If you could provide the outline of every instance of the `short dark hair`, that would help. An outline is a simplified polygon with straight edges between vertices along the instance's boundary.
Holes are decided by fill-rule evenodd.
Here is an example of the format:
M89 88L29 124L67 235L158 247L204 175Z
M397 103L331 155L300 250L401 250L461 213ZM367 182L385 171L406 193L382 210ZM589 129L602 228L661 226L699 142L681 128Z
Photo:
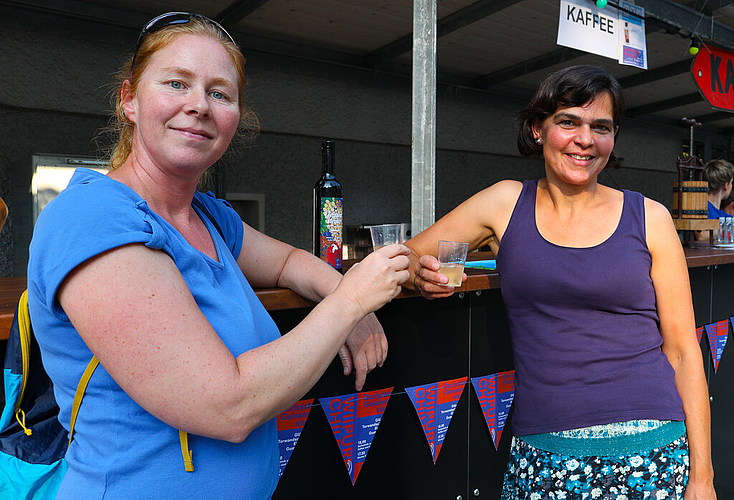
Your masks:
M519 112L517 121L518 127L517 143L519 152L525 157L542 158L542 145L536 144L532 126L537 126L560 107L572 107L583 106L606 92L611 97L613 126L616 131L624 109L624 97L622 89L616 79L599 67L587 65L579 65L563 69L550 74L541 83L535 95L527 106ZM619 167L623 159L612 152L606 166L613 168Z
M734 176L734 166L726 160L720 159L713 159L707 162L703 171L703 179L709 183L709 188L711 192L716 192L722 190L726 184L732 180Z

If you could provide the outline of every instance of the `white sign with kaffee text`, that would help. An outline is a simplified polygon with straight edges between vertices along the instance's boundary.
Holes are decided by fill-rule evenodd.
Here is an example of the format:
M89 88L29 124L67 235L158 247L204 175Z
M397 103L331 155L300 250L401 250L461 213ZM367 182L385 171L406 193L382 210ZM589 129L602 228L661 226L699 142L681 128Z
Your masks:
M598 7L591 0L561 0L557 44L617 60L620 64L636 66L647 70L647 63L645 39L644 9L621 0L617 6Z
M561 0L557 44L614 59L618 59L618 50L619 34L618 15L616 10L599 8L589 1L573 0Z

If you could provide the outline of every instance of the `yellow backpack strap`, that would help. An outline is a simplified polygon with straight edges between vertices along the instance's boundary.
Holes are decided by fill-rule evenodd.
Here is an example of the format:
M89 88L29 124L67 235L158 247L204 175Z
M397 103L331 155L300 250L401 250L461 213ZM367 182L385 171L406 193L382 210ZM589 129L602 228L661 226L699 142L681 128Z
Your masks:
M72 411L69 434L69 446L73 439L74 428L76 420L86 388L92 375L98 366L99 362L95 355L93 356L86 368L78 384L73 402ZM193 452L189 449L188 442L188 435L185 431L179 430L179 436L185 469L188 472L194 472L193 459Z
M182 453L186 472L193 472L194 470L193 462L192 458L193 452L189 449L188 444L188 435L186 431L179 430L179 436L181 445L181 449Z
M74 398L73 402L69 435L69 446L73 439L74 426L85 391L91 377L99 363L98 359L94 356L93 356L86 368L79 382Z
M22 368L20 393L15 406L15 416L16 420L24 431L25 435L31 435L33 431L25 425L25 414L20 407L24 396L29 375L30 354L31 342L31 332L27 293L27 288L21 295L17 310L18 327L21 350L21 358Z
M25 419L26 419L24 411L20 408L18 408L15 413L16 420L27 436L33 435L31 428L27 427L25 423Z

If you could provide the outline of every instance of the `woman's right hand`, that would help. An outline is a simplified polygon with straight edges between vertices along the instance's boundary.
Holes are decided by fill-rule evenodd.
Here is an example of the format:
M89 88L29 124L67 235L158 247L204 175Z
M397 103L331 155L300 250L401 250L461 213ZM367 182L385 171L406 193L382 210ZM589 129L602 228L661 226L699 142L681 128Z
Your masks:
M447 286L448 280L447 276L439 272L440 268L440 264L437 258L427 254L420 257L418 265L415 269L415 278L413 282L417 291L419 291L423 297L430 300L438 298L443 298L451 296L455 290L455 286ZM462 282L467 279L465 272L462 277Z
M398 295L402 289L400 285L409 279L409 249L402 244L392 244L372 253L353 267L346 273L334 292L347 294L359 307L363 316L375 311Z

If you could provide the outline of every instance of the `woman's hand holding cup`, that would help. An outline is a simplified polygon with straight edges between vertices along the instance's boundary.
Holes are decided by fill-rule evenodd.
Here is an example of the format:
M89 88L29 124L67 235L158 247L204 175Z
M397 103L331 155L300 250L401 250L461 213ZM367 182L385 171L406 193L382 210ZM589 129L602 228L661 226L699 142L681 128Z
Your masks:
M360 262L354 265L344 276L335 292L342 292L350 295L352 299L359 306L364 316L380 308L399 294L402 288L400 284L407 281L410 277L408 269L410 264L408 256L410 251L407 247L401 244L392 244L373 252Z
M449 279L446 275L439 272L441 267L439 260L434 256L426 254L420 257L413 281L416 291L420 292L423 297L430 300L431 299L442 298L450 296L454 293L456 287L448 285ZM467 276L464 272L462 275L462 282L466 280Z

